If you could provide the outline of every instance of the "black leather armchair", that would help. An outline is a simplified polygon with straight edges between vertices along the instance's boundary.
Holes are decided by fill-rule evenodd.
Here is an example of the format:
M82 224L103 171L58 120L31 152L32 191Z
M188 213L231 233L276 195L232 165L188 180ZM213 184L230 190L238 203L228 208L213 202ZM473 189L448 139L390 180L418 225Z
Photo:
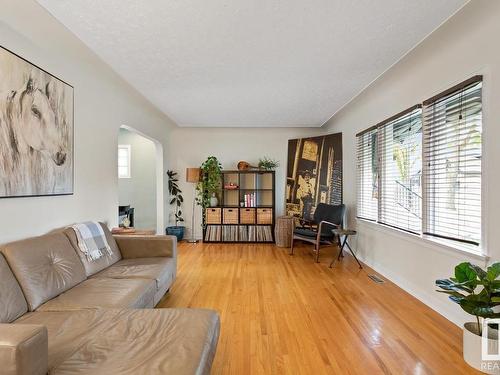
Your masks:
M301 220L302 227L296 228L293 233L290 255L294 255L294 240L301 240L314 244L314 252L316 256L316 262L319 262L320 250L320 244L326 244L331 245L336 243L336 236L332 233L332 229L338 228L342 228L344 223L346 209L344 204L338 205L329 205L321 202L316 208L312 221L305 220Z

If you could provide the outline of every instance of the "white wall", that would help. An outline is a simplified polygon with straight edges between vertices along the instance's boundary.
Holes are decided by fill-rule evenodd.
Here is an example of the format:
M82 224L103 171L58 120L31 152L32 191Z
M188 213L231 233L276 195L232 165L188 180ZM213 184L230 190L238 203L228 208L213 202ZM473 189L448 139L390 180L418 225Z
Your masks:
M183 209L188 237L191 232L191 218L194 184L185 183L185 171L187 167L199 167L208 156L217 156L224 169L237 169L238 161L243 160L257 166L259 158L266 156L278 160L280 165L276 172L276 195L277 215L282 215L284 211L284 204L288 139L315 136L322 129L316 128L201 128L176 128L171 134L171 147L169 151L169 157L172 168L179 173L180 187L184 194L185 202ZM200 216L202 211L196 206L196 237L201 238Z
M175 124L155 108L119 77L65 28L33 0L2 0L0 14L0 44L62 79L74 85L75 159L75 194L70 196L30 198L13 198L0 200L0 243L46 232L56 227L88 219L107 221L110 226L117 225L118 188L117 167L117 142L119 127L124 124L135 128L147 135L160 141L166 149L169 138L169 130ZM165 157L165 169L168 162Z
M500 235L495 218L500 208L500 195L498 191L500 180L500 148L497 143L500 138L500 128L497 123L500 116L500 50L497 46L500 33L500 1L476 0L470 3L386 73L330 120L324 127L325 132L342 131L344 135L344 197L349 209L350 221L354 226L356 194L355 134L447 88L476 74L484 74L483 104L484 132L484 211L483 222L486 232L486 245L491 261L500 259ZM435 293L434 279L451 276L455 265L462 261L470 261L484 266L484 260L432 244L391 229L384 229L374 224L358 222L359 235L357 247L364 261L454 322L460 323L469 318L443 295Z
M156 153L155 144L150 140L138 134L121 128L119 132L118 143L121 145L130 145L131 151L131 178L120 178L118 183L119 197L119 205L129 205L135 209L134 216L134 227L141 229L156 229L157 225L156 192Z
M261 155L276 158L282 163L277 172L277 190L278 214L282 213L285 182L287 139L342 131L344 138L344 199L348 205L351 223L355 225L355 133L360 131L475 74L484 74L484 223L486 230L487 249L492 260L500 259L500 232L493 217L500 208L500 195L496 193L500 180L500 147L494 143L500 138L500 128L496 123L500 113L500 51L497 47L500 30L500 1L476 0L470 3L330 120L322 129L295 129L175 128L173 122L154 108L104 64L78 40L32 0L4 0L1 7L0 20L0 44L42 67L75 86L75 192L74 196L12 199L0 199L0 243L45 232L55 227L81 220L94 219L105 220L115 226L118 201L116 154L118 128L123 124L133 127L162 143L164 147L164 169L171 168L179 172L186 203L184 207L186 224L190 225L190 204L192 200L192 185L185 183L185 168L198 166L210 155L217 156L225 168L234 168L240 159L255 163ZM459 308L434 291L434 279L449 276L459 261L470 260L481 265L482 260L387 229L360 222L357 246L363 260L457 324L466 318Z

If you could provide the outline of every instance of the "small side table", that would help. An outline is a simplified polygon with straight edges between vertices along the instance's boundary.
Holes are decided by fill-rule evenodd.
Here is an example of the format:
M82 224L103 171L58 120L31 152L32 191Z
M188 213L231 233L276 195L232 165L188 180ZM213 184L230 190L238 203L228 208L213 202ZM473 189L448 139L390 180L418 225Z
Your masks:
M333 229L332 232L334 235L338 236L339 246L340 247L339 254L337 258L337 260L341 260L339 259L344 256L343 253L344 247L347 246L350 252L358 264L360 269L363 269L362 265L357 258L355 254L350 246L348 242L348 237L351 236L355 235L358 233L354 230L348 229L343 229L337 228L339 229ZM335 257L330 264L330 268L332 267L335 261ZM341 236L344 236L344 239L342 243L341 242Z
M156 231L154 230L142 229L136 229L131 227L129 228L113 228L112 230L112 234L121 235L155 235Z

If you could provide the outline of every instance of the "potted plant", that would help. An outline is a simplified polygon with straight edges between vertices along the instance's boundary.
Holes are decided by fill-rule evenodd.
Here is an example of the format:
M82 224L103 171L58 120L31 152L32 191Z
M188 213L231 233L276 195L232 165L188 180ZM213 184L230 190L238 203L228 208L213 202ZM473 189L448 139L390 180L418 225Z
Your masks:
M455 267L454 278L436 280L436 286L441 289L437 291L448 294L451 301L459 304L462 309L476 318L476 322L468 322L464 324L463 333L463 353L464 359L468 364L476 369L487 373L496 374L500 373L500 361L482 360L482 338L484 318L500 318L500 275L500 263L494 263L485 270L468 262L464 262ZM488 336L488 347L493 349L497 354L498 350L498 330L492 327L487 330Z
M279 162L278 161L267 157L264 157L260 159L258 165L259 169L264 169L262 170L270 171L274 170L279 166Z
M179 187L178 184L177 172L171 170L167 170L168 182L168 189L170 196L170 205L174 205L175 209L173 213L175 220L175 226L168 226L166 229L166 234L176 236L178 241L182 240L184 235L185 227L177 225L180 222L184 222L182 215L181 206L183 202L183 197L181 194L182 192Z
M205 214L205 208L210 207L212 202L216 201L213 198L217 196L221 188L222 167L217 158L213 156L209 156L205 162L201 166L201 178L196 187L197 196L195 202L203 208L203 217Z

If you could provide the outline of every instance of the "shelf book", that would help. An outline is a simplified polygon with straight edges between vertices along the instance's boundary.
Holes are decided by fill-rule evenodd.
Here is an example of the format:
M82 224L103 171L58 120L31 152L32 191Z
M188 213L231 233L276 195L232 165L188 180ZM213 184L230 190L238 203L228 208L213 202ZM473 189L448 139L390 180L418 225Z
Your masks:
M250 170L248 171L223 171L221 178L221 188L218 194L219 206L207 208L204 216L203 237L205 242L245 243L256 242L274 242L275 208L275 171Z

